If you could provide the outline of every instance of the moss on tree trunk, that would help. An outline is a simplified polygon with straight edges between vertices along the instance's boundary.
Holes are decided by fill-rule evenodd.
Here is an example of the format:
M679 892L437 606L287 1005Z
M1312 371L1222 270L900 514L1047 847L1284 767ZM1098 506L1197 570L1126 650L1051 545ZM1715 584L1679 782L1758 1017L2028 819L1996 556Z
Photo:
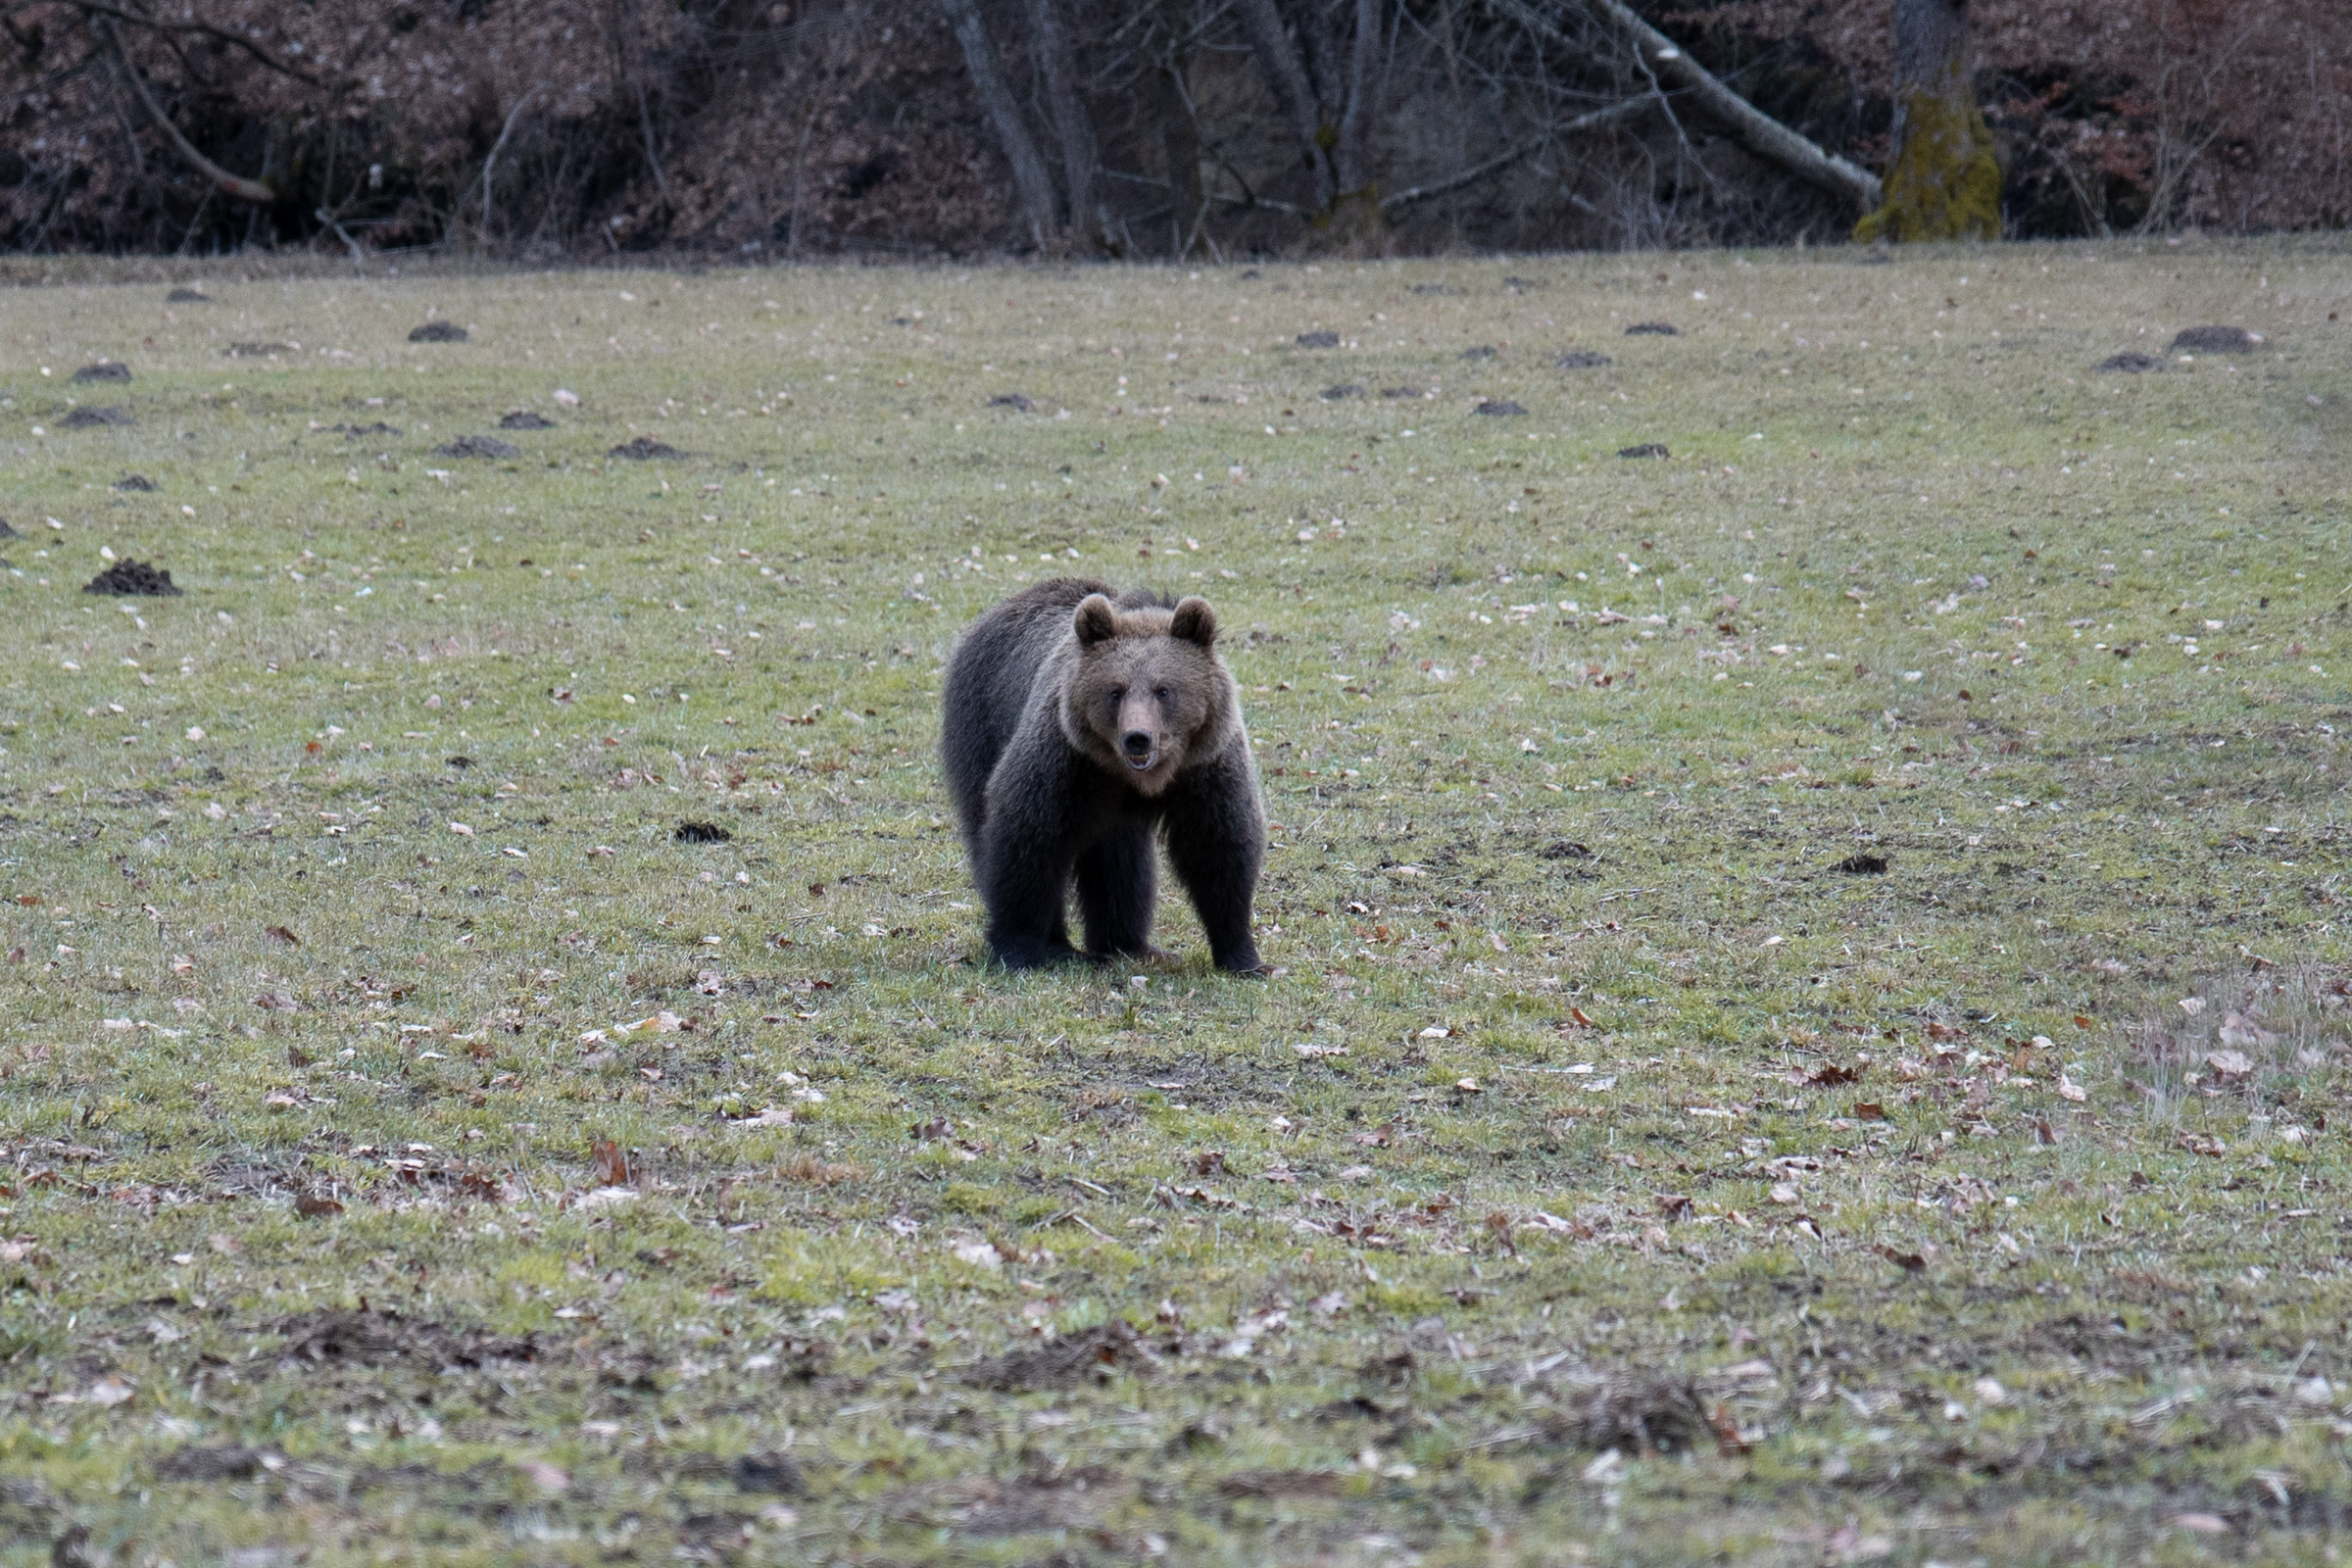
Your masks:
M1853 232L1858 241L1908 242L1998 238L2001 227L2000 200L2003 178L1991 134L1974 95L1964 0L1897 0L1896 15L1896 153L1884 180L1884 206L1863 219Z

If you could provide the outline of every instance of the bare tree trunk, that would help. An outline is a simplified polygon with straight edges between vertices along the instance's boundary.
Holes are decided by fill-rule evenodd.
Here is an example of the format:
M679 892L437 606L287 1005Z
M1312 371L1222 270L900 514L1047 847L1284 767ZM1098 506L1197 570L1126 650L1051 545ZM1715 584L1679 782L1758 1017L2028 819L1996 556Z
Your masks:
M941 5L956 36L982 105L1012 169L1024 219L1035 244L1042 250L1053 249L1057 231L1054 190L1048 169L1002 70L994 45L987 33L975 0L941 0Z
M1387 232L1372 151L1373 134L1381 119L1381 56L1386 39L1386 9L1381 0L1354 0L1354 27L1345 98L1334 148L1335 175L1339 187L1332 226L1351 243L1374 243Z
M1062 152L1070 231L1095 248L1107 249L1109 237L1097 193L1101 161L1090 119L1077 87L1076 73L1066 31L1062 26L1056 0L1028 0L1028 13L1056 135Z
M1334 150L1336 173L1344 194L1354 195L1369 191L1375 182L1370 152L1371 134L1380 118L1380 55L1386 35L1382 0L1354 0L1355 23L1345 100Z
M1860 240L1927 241L1999 237L2002 177L1991 136L1974 93L1967 0L1894 0L1896 58L1894 155L1885 182L1885 203L1858 223L1854 236Z
M1185 78L1186 58L1177 45L1161 60L1157 72L1161 139L1171 196L1172 258L1182 261L1191 248L1205 206L1200 164L1200 150L1198 127Z
M1318 101L1309 82L1300 45L1294 42L1273 0L1239 0L1238 8L1252 48L1258 58L1275 100L1277 112L1289 125L1313 181L1316 211L1329 212L1339 192Z

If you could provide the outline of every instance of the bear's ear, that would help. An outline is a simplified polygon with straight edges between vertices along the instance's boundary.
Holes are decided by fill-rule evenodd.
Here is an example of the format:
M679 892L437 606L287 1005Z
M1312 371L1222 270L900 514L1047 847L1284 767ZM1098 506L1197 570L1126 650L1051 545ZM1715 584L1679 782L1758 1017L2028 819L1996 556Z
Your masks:
M1196 644L1204 649L1213 648L1218 627L1215 612L1206 601L1197 596L1188 596L1178 603L1174 611L1169 629L1171 635Z
M1117 635L1115 609L1106 597L1099 593L1089 595L1077 605L1074 615L1074 628L1079 644L1085 648L1108 640Z

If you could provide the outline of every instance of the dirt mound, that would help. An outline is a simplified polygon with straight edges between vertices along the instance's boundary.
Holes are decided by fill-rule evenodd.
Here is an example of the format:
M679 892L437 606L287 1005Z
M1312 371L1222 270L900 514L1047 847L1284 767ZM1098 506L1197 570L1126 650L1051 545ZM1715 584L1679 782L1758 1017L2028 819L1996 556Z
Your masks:
M682 458L685 454L663 442L649 436L639 436L627 443L610 449L608 456L632 461L646 461Z
M111 487L118 492L146 493L156 492L160 487L152 480L146 476L134 473L125 476Z
M2263 341L2259 336L2239 327L2225 325L2202 325L2181 330L2169 345L2168 353L2244 353L2253 351Z
M238 1446L183 1447L162 1457L155 1466L156 1479L167 1482L210 1482L250 1480L262 1467L262 1451Z
M1592 858L1594 853L1586 845L1580 842L1562 839L1554 841L1546 845L1541 853L1544 858L1551 859L1580 858Z
M673 841L688 844L706 844L730 842L733 836L729 830L715 823L689 820L681 822L673 832Z
M166 297L166 304L198 303L209 303L211 297L196 289L182 286L172 289Z
M1016 392L997 394L989 398L987 406L994 408L1006 408L1021 413L1033 412L1034 403L1024 395Z
M1386 399L1396 400L1421 398L1425 395L1421 388L1409 386L1396 386L1383 389L1381 396Z
M472 1370L498 1360L535 1360L538 1352L534 1336L504 1337L473 1330L456 1330L429 1319L407 1318L395 1311L323 1309L291 1316L271 1326L287 1338L284 1355L318 1363L335 1362L359 1366L379 1366L401 1360L437 1369L452 1366Z
M1572 1417L1572 1431L1578 1445L1596 1449L1614 1448L1637 1454L1684 1451L1714 1438L1714 1429L1698 1389L1688 1381L1659 1376L1638 1376L1608 1381L1587 1396Z
M2094 366L2094 371L2116 373L2142 373L2163 371L2165 363L2157 357L2134 351L2126 351L2110 357Z
M1664 460L1671 456L1666 444L1652 442L1634 445L1617 451L1616 456L1621 459L1631 460L1653 459Z
M1226 1497L1268 1498L1322 1497L1337 1496L1346 1490L1347 1475L1338 1471L1253 1470L1235 1473L1223 1478L1217 1484L1217 1492Z
M805 1495L808 1490L803 1468L789 1456L772 1453L749 1453L737 1457L729 1468L731 1477L739 1492L792 1496Z
M978 1364L967 1375L976 1384L1001 1392L1065 1388L1087 1383L1106 1383L1119 1373L1154 1365L1154 1358L1130 1324L1119 1318L1109 1322L1049 1343L1036 1348L1015 1351Z
M1493 360L1497 356L1497 351L1493 345L1479 345L1463 351L1457 358L1469 362L1475 362Z
M271 342L232 342L224 352L223 357L236 358L264 358L291 354L300 352L294 345Z
M1486 400L1477 405L1472 413L1486 416L1514 416L1527 415L1528 410L1513 400Z
M1884 874L1888 868L1888 860L1885 856L1868 852L1857 852L1837 862L1834 869L1843 873L1859 875Z
M424 323L413 329L408 335L408 341L422 343L466 342L469 339L466 329L450 321L434 320Z
M1631 336L1644 335L1675 336L1679 335L1678 327L1668 322L1654 320L1635 323L1626 329L1625 334Z
M127 410L117 407L86 407L75 409L61 421L61 426L67 428L83 428L109 426L128 426L137 423L136 419Z
M1555 368L1570 370L1609 367L1613 362L1610 356L1594 351L1587 350L1572 350L1561 355L1554 362Z
M1320 395L1324 401L1339 401L1368 396L1366 389L1360 385L1350 384L1341 384L1325 388Z
M514 430L541 430L555 428L555 422L530 410L514 410L503 416L500 421L500 428Z
M119 362L101 360L78 368L71 378L77 382L106 381L128 381L131 377L131 371L127 366Z
M432 450L432 456L454 459L512 459L521 456L519 448L511 443L486 435L465 435Z
M161 570L148 563L127 559L113 564L84 585L82 592L99 595L159 597L177 597L183 591L173 584L169 570Z
M9 539L18 539L25 537L3 518L0 518L0 540Z
M1312 330L1298 334L1295 340L1297 346L1311 349L1326 349L1339 347L1340 339L1335 330Z
M382 421L376 421L361 425L340 424L330 427L333 431L344 433L349 438L367 435L401 435L405 431Z
M1409 292L1417 296L1445 296L1456 292L1440 283L1424 283L1411 286Z

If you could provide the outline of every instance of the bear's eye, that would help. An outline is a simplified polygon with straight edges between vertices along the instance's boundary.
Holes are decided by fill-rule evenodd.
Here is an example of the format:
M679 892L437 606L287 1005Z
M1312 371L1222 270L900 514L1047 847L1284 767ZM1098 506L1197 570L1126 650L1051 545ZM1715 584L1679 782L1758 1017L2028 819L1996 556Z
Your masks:
M1111 702L1115 704L1122 701L1126 695L1126 689L1122 685L1111 688L1108 695Z
M1154 695L1156 699L1164 703L1170 699L1171 694L1169 688L1162 686L1155 689Z

